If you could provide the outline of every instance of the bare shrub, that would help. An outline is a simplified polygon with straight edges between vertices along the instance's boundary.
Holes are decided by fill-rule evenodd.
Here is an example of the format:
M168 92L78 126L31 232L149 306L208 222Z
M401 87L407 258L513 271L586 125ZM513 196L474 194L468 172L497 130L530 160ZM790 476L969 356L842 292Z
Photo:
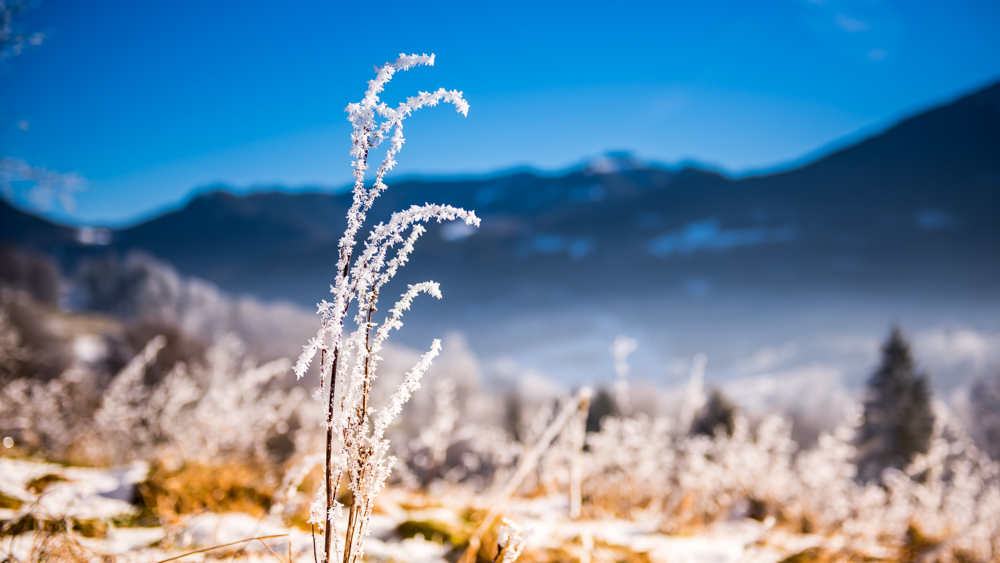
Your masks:
M6 349L5 359L0 365L0 384L18 378L29 378L48 381L56 378L70 366L70 358L65 341L53 332L46 321L47 312L25 292L0 288L0 312L3 316L2 329L10 342Z
M112 253L83 262L74 276L75 295L73 299L81 309L104 312L120 318L131 325L133 333L144 333L127 339L126 352L138 350L153 333L157 327L162 327L158 333L168 336L167 356L173 356L174 333L183 338L179 344L196 358L198 342L213 342L230 333L235 334L253 350L257 358L267 361L291 355L300 349L301 341L314 332L314 317L307 312L284 303L263 303L252 298L228 296L212 284L203 280L183 277L171 266L140 252L131 252L121 258Z
M973 385L971 394L973 429L977 442L992 459L1000 461L1000 368L992 375L981 378Z
M34 301L55 307L59 303L61 279L58 265L51 258L4 243L0 243L0 287L27 292Z

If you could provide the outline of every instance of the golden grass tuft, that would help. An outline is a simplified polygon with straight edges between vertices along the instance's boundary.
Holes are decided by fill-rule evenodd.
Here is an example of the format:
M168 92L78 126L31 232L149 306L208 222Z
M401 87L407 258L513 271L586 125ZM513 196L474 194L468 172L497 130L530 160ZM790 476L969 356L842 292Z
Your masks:
M467 544L472 533L468 526L462 526L455 523L430 520L407 520L400 523L396 528L396 532L402 540L420 535L427 540L442 544L446 543L452 546L461 546Z
M42 493L50 486L55 483L69 481L64 477L57 474L48 474L29 480L25 487L35 494L38 495Z
M24 560L32 562L87 563L95 561L114 561L113 557L97 553L81 545L72 534L57 531L39 530L32 540L27 556Z
M136 487L137 504L141 507L141 516L154 516L164 523L176 523L181 515L203 512L241 512L257 517L266 513L272 504L276 488L273 478L261 470L239 461L211 466L197 463L187 463L173 471L158 463L153 465L147 478Z
M600 540L595 540L589 553L590 559L595 563L612 562L619 563L652 563L648 553L634 551L623 546L612 545ZM525 550L518 559L518 563L558 563L580 561L583 553L578 539L576 545L534 550Z
M915 563L924 559L923 555L934 550L941 544L943 540L929 535L912 523L907 530L906 535L905 542L900 551L900 561L903 563Z
M780 563L837 563L843 561L850 561L850 559L839 558L831 552L820 547L813 547L791 555L781 560Z
M15 510L20 509L24 502L20 499L10 496L0 491L0 509L11 509Z

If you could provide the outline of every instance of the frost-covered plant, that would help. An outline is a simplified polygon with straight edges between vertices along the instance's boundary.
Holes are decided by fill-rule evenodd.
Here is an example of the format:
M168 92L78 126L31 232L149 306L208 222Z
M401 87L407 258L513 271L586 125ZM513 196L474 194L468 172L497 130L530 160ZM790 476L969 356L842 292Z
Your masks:
M705 393L704 384L704 377L707 358L704 354L698 353L692 360L689 381L680 410L677 430L679 434L686 434L690 432L698 413L706 404L708 399Z
M461 388L450 370L446 375L439 372L431 381L430 405L425 394L423 404L412 404L392 438L400 470L399 478L410 486L434 493L443 490L453 490L457 486L474 491L482 492L499 476L503 477L523 448L499 423L497 405L491 402L495 397L466 382ZM447 362L434 370L448 367Z
M631 414L631 403L629 395L629 387L628 378L630 371L630 367L627 359L630 354L636 350L638 342L634 339L620 334L615 340L612 346L616 376L615 389L619 412L624 416Z
M65 458L70 447L81 434L93 410L92 374L76 366L67 369L62 353L63 342L51 332L28 296L21 292L9 292L0 288L0 432L10 437L26 451L42 453L55 458Z
M472 212L454 206L426 204L393 213L388 222L374 225L360 250L356 240L377 197L387 188L383 177L393 168L403 143L403 121L416 110L444 101L452 104L465 116L469 108L460 91L440 89L432 93L422 92L393 108L379 100L379 95L396 72L434 63L434 55L402 55L395 61L378 69L362 100L345 108L353 126L351 154L355 180L352 203L347 215L347 226L341 239L335 280L331 288L333 300L318 304L323 323L316 337L309 341L294 370L301 378L317 353L321 356L319 399L324 403L327 430L324 482L317 494L310 521L324 530L323 560L328 562L340 555L339 539L334 526L342 507L335 501L341 476L346 474L352 493L343 553L344 563L360 561L376 494L382 489L394 463L388 454L387 428L401 409L440 349L440 340L434 340L430 350L406 376L389 404L374 416L368 401L380 358L379 353L390 331L402 325L401 317L418 294L425 293L440 298L438 283L425 282L410 286L380 325L373 321L382 288L407 261L417 239L425 232L422 222L460 219L478 227L480 219ZM366 184L370 154L388 139L390 144L369 188ZM346 337L343 329L353 306L357 329Z
M994 373L975 382L970 393L973 423L973 430L979 444L994 460L1000 461L1000 368Z
M294 507L296 492L301 484L314 469L322 465L324 461L324 456L321 452L305 456L286 472L273 498L273 503L269 510L269 515L281 519L287 517L289 511Z
M306 399L306 393L298 388L285 391L272 384L287 372L292 364L287 358L259 364L247 354L244 344L233 335L222 338L207 351L205 364L178 364L152 392L145 406L146 424L152 434L150 444L157 457L174 457L181 461L195 461L206 462L235 456L263 461L269 458L267 444L270 438L288 433L290 423Z
M45 312L45 306L39 301L33 298L30 291L18 290L0 286L0 309L4 317L0 329L3 333L5 351L0 352L0 385L13 379L24 378L47 380L58 378L71 364L71 358L66 345L66 338L55 331ZM28 283L35 287L48 283L32 276ZM0 261L11 257L9 256L0 256Z
M667 530L749 513L753 502L781 506L792 494L791 484L793 443L789 435L790 425L779 417L768 417L753 433L746 418L737 415L732 436L720 431L714 435L675 436L670 419L640 416L633 419L609 419L600 433L591 436L588 440L594 471L585 483L588 494L595 502L594 509L635 515L635 511L645 509L650 513L662 512Z
M14 380L0 388L0 428L6 436L12 436L17 444L29 451L38 451L57 458L62 457L72 444L78 434L75 425L79 421L74 415L80 411L75 404L71 382L58 378L45 382L23 378Z
M889 501L881 516L881 527L899 538L904 538L915 529L922 535L936 541L935 549L943 559L959 554L968 560L994 560L1000 553L1000 466L975 446L968 435L943 403L937 402L934 406L935 425L927 453L918 455L903 471L888 471L886 477Z
M269 360L287 356L289 351L298 348L303 340L315 332L313 314L287 304L261 302L246 296L237 298L227 295L211 283L195 278L186 278L170 265L138 251L131 251L122 258L112 255L83 260L74 277L70 299L84 310L98 311L134 321L142 325L158 325L172 331L178 331L187 337L208 342L217 341L231 333L239 337L259 360Z
M177 363L162 381L151 388L144 380L147 371L167 341L160 335L152 340L114 376L95 404L91 405L93 388L102 375L78 365L47 382L22 377L0 386L0 429L26 450L57 458L71 458L92 463L117 463L154 458L176 462L216 462L236 457L263 462L273 457L267 447L270 439L288 433L307 394L297 387L285 392L272 383L290 369L290 361L282 359L259 365L246 354L243 344L232 336L220 339L208 352L206 363Z
M159 458L177 463L192 462L209 462L236 457L264 461L268 459L267 443L269 438L288 432L288 424L305 399L305 393L298 389L288 391L272 388L271 382L289 371L290 361L282 358L259 366L246 352L243 343L231 335L222 338L209 349L205 363L178 363L159 384L150 389L143 381L144 373L165 343L164 337L156 337L113 379L90 423L84 425L77 447L79 454L91 461L124 462L142 458Z
M434 396L434 415L430 423L422 428L417 436L408 447L413 456L412 463L420 473L422 486L426 487L432 478L437 476L444 465L449 447L453 444L453 434L460 414L455 403L456 399L456 382L450 378L442 378L437 380L433 386Z
M494 563L514 563L520 555L524 548L526 543L523 537L523 528L513 520L504 517L498 530L498 536L497 540L498 552L494 559Z
M586 426L592 393L587 393L581 400L578 412L568 426L570 469L569 483L570 489L570 502L569 517L576 520L581 516L582 504L582 485L584 460L583 456L586 438Z
M473 561L481 545L481 539L503 510L510 498L525 481L526 477L535 471L542 457L571 421L586 420L586 412L593 394L592 389L588 387L582 387L575 396L564 399L558 410L558 414L551 421L535 442L521 453L512 474L503 481L496 481L490 493L489 508L486 515L470 538L468 546L460 561L467 563Z
M11 379L16 370L18 362L23 359L25 354L21 344L21 340L19 332L15 326L10 321L5 311L0 307L0 381Z
M600 432L587 435L588 451L583 465L587 470L583 480L583 495L589 499L589 511L595 513L629 514L635 510L641 510L657 503L661 505L669 494L669 478L674 472L675 453L672 421L665 418L651 418L641 414L633 418L606 417Z
M850 404L845 407L844 421L829 432L821 433L815 447L800 453L795 460L797 474L801 483L798 506L799 516L813 522L813 526L822 529L839 529L852 513L855 499L860 489L855 480L857 470L853 462L857 452L853 444L862 413L860 405Z
M150 421L147 415L147 400L149 391L143 383L146 368L153 363L166 343L165 336L156 336L118 373L104 393L101 403L87 428L81 448L88 459L121 463L134 456L139 456L147 452L153 441Z
M552 442L544 451L538 463L538 476L537 483L525 482L529 486L540 487L548 492L567 490L569 498L569 516L573 519L579 518L582 501L582 481L585 461L583 457L586 435L586 422L593 392L588 388L583 388L580 395L572 401L579 406Z
M860 405L848 407L844 423L830 433L823 433L814 448L797 453L789 421L774 414L765 418L752 431L748 420L737 414L731 436L720 429L714 436L674 433L668 418L607 418L600 433L589 434L584 491L588 503L584 508L596 516L605 513L647 518L660 514L663 529L676 531L735 517L770 518L795 530L822 533L825 549L846 559L867 558L942 561L995 561L1000 551L1000 466L979 450L943 404L935 405L936 423L927 453L919 455L902 470L889 468L879 482L858 483L854 463L856 434L861 421Z
M877 481L857 482L856 449L863 410L859 404L848 405L842 425L821 435L815 447L799 452L789 419L771 414L753 424L736 410L730 429L718 424L713 433L691 433L699 412L707 406L703 382L704 356L695 360L679 423L668 417L652 417L642 414L606 417L599 432L587 434L583 463L574 465L571 453L575 427L562 425L566 411L554 417L554 409L542 408L527 433L535 446L519 456L518 467L496 498L503 498L521 483L521 490L535 493L539 487L550 492L572 482L572 468L582 467L583 513L593 517L619 516L658 520L662 531L692 530L721 520L748 517L765 521L765 531L776 525L798 532L813 532L823 539L821 548L835 558L930 561L995 561L1000 553L1000 466L979 449L943 405L935 405L934 426L927 450L902 468L888 468ZM524 479L534 466L538 468L538 482Z

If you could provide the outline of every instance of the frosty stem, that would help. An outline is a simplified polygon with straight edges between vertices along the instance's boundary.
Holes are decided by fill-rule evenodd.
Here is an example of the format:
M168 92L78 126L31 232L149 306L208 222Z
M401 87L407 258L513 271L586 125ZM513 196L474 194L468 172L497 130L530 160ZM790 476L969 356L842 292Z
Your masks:
M328 400L326 423L327 428L326 437L326 453L324 470L325 476L326 522L324 528L324 548L326 556L325 560L329 562L329 556L333 551L333 518L332 509L339 483L339 475L336 480L332 479L334 433L333 416L335 405L335 377L339 358L335 357L329 379L330 383L330 389L328 395ZM334 350L334 355L338 351Z
M340 241L335 283L331 287L332 301L318 304L323 323L316 336L307 343L295 367L296 376L302 377L318 351L321 357L319 397L325 407L326 441L324 479L311 510L310 523L324 527L322 562L330 563L340 555L339 536L335 526L340 507L336 501L340 478L346 473L352 494L342 557L343 563L361 562L375 496L384 485L393 463L384 433L440 350L440 341L434 340L430 350L406 376L387 407L372 421L369 399L380 358L378 354L390 330L401 327L401 318L419 292L441 298L437 283L427 282L409 286L381 325L373 322L381 289L406 262L416 240L425 230L420 223L460 219L478 227L479 219L473 212L447 205L418 204L392 214L389 222L375 224L359 249L358 236L377 197L387 188L382 179L396 165L395 156L403 146L403 120L419 108L450 102L465 116L469 108L460 91L439 89L433 92L420 92L392 109L377 97L395 73L421 65L433 65L434 55L402 55L395 61L377 69L377 77L369 82L363 99L345 108L353 126L351 151L355 182L345 231ZM370 187L365 185L369 154L387 139L390 145ZM344 327L353 303L357 304L354 333L344 336ZM386 256L397 247L395 257Z

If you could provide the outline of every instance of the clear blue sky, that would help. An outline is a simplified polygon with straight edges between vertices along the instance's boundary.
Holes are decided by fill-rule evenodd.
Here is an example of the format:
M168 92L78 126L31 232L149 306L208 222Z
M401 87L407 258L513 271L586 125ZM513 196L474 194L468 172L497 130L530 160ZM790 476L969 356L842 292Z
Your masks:
M0 151L55 170L77 172L89 180L88 190L77 197L76 222L125 222L181 200L194 189L217 181L244 188L267 184L340 186L350 181L349 128L342 108L360 98L375 65L394 60L398 52L436 53L437 66L413 70L395 80L382 98L393 103L417 91L441 87L463 89L472 109L465 119L449 108L423 109L410 120L397 174L483 173L521 165L554 171L609 150L627 150L646 160L672 164L690 158L737 173L775 167L809 155L833 142L880 129L905 116L1000 80L1000 3L995 0L922 1L918 0L723 0L639 2L376 2L165 2L44 0L24 21L51 36L40 46L8 62L0 76Z

